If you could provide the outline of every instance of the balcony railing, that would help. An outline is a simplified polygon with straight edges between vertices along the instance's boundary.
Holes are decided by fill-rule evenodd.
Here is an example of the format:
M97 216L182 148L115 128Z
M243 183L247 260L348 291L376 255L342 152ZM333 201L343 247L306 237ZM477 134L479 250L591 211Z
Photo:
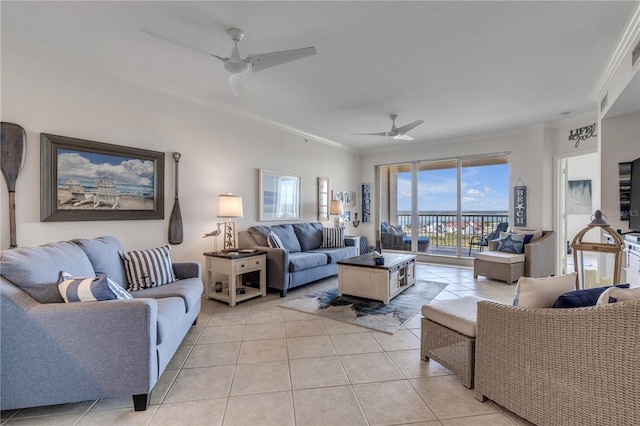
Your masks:
M427 236L430 240L428 254L456 254L458 229L460 229L461 239L461 255L467 255L469 244L473 237L476 242L484 236L494 231L498 224L508 221L508 212L462 214L459 226L457 214L449 213L420 212L418 216L418 236ZM406 235L411 237L411 215L407 213L397 215L397 224L401 225Z

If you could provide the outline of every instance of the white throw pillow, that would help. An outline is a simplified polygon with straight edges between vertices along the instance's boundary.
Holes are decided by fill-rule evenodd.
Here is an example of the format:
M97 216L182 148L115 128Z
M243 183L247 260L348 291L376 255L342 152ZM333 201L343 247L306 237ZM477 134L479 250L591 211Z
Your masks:
M576 278L576 273L574 272L569 274L542 278L521 277L518 281L515 294L513 305L534 308L551 308L559 296L564 293L575 290Z
M284 247L282 242L278 236L273 232L270 232L267 236L267 243L270 248L276 248L283 249Z
M614 298L618 302L630 300L640 299L640 287L625 289L619 288L614 286L609 288L602 293L597 301L596 305L608 304L610 298Z

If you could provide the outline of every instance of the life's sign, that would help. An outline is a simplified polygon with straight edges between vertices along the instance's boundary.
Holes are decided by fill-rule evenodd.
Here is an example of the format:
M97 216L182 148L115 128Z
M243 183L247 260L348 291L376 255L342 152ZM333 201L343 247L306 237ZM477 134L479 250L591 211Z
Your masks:
M527 227L527 208L526 186L514 186L514 196L513 200L514 204L514 227Z

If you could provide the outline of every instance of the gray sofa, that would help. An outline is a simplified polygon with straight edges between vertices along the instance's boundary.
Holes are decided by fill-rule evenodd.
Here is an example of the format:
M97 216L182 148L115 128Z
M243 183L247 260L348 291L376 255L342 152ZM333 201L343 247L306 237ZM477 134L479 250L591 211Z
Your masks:
M357 255L358 251L354 239L344 238L345 247L322 248L323 234L323 225L319 222L305 223L281 224L273 226L252 226L246 231L240 231L238 234L239 248L256 248L267 252L267 286L279 290L282 297L285 297L289 289L330 276L337 274L337 262ZM272 230L280 239L286 248L269 248L267 241L267 237Z
M124 251L120 242L111 236L54 243L36 247L7 250L0 253L1 327L1 393L0 406L3 410L133 395L134 410L141 411L148 407L151 391L199 314L203 287L198 263L174 263L173 268L178 281L158 287L131 292L132 300L65 303L56 286L62 270L78 278L103 273L124 288L127 282L123 263L117 251Z

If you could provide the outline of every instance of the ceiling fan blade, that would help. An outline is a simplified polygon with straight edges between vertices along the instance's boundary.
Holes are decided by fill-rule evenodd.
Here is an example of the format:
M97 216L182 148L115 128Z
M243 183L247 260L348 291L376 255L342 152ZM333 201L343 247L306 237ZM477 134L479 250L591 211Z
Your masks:
M423 120L418 120L411 123L398 128L397 127L397 131L399 135L403 135L412 129L416 127L424 122Z
M239 97L243 96L243 81L242 74L232 74L229 78L230 83L235 96Z
M152 36L174 44L181 47L185 48L214 57L224 62L228 59L200 49L191 45L189 45L180 41L175 40L171 39L159 34L150 31L145 29L140 30L147 34Z
M393 139L398 140L405 140L410 141L414 140L414 138L408 135L404 134L401 134L394 136Z
M382 136L388 136L388 133L386 132L382 132L378 133L355 133L350 135L365 135Z
M317 54L315 47L308 47L299 49L289 50L259 54L250 54L247 59L249 60L252 66L252 71L255 72L261 71L265 69Z

